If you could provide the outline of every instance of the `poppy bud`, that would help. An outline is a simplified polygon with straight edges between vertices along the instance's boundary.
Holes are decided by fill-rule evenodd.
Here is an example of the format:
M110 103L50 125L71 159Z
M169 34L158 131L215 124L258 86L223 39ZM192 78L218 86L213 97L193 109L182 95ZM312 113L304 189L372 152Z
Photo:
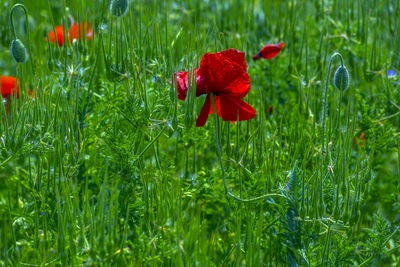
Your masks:
M334 75L333 82L334 85L336 89L340 90L344 90L348 89L350 80L350 76L348 71L346 67L343 65L344 66L339 66Z
M18 39L16 39L12 41L10 50L12 56L17 63L23 63L27 61L28 59L28 55L25 47L22 42Z
M129 0L112 0L111 2L110 9L111 13L115 16L119 17L125 15L128 9L129 5Z

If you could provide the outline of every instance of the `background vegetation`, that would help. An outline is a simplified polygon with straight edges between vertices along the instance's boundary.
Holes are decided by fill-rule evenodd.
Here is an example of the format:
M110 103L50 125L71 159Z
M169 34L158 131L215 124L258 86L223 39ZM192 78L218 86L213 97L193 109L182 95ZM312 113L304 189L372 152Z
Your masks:
M193 0L189 1L133 0L125 17L116 18L111 15L107 1L88 0L10 1L0 0L0 75L16 76L21 80L20 98L12 101L11 115L8 119L3 104L0 108L0 265L169 266L396 266L400 261L400 185L399 86L397 82L400 72L400 2L395 0L257 1L228 0L219 1ZM196 98L193 111L187 102L177 101L175 87L169 83L174 72L197 68L204 53L234 48L246 53L252 88L245 100L256 109L257 115L253 120L232 124L218 120L222 153L222 162L229 189L242 199L269 195L252 202L237 201L226 194L216 147L214 120L212 115L204 127L196 128L194 124L205 98ZM68 25L71 16L78 22L90 21L95 35L93 39L59 47L43 39L58 24ZM10 21L10 8L17 2L25 4L29 14L29 44L23 10L15 10L14 21L17 35L28 48L29 62L17 65L11 58L9 48L13 37ZM343 92L331 86L333 72L341 64L338 59L333 60L331 73L326 73L333 52L340 52L351 75L350 88ZM251 58L264 44L284 41L287 45L275 59L252 62ZM36 90L34 99L27 97L27 88ZM326 82L328 81L326 109L323 101ZM395 70L395 75L387 75L387 70Z

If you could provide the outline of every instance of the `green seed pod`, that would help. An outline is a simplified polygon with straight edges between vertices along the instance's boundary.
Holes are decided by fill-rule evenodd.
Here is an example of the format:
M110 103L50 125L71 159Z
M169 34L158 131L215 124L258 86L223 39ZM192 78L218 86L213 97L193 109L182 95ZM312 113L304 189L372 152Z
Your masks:
M119 17L125 15L128 9L129 5L129 0L111 0L110 9L111 13L115 16Z
M28 55L26 49L24 45L19 39L16 39L12 41L10 50L11 52L12 57L14 58L17 63L23 63L27 61L28 59Z
M337 90L347 90L349 86L350 80L350 76L348 71L346 67L344 66L339 66L334 75L333 80L333 84Z

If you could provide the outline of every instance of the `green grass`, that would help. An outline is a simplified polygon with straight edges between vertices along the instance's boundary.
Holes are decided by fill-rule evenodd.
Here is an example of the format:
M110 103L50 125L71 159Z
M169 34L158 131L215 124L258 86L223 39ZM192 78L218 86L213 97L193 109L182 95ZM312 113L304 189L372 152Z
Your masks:
M222 0L161 1L131 0L126 16L115 18L109 13L108 1L91 0L37 1L0 1L0 75L17 76L20 80L20 98L12 100L10 117L6 113L5 105L0 105L0 266L13 266L264 266L397 266L400 262L400 156L400 92L397 83L400 73L400 4L397 0L258 1ZM255 119L232 124L210 115L206 126L195 128L195 121L206 98L200 97L184 102L177 99L175 87L169 83L175 72L197 68L204 53L218 52L230 48L245 52L252 88L244 100L257 110ZM45 34L60 24L67 24L69 14L79 21L90 21L95 35L93 39L61 47L44 41ZM17 64L13 61L9 50L13 36L10 21L11 6L17 2L25 5L31 18L29 36L24 30L24 13L19 8L13 13L17 36L29 50L29 62ZM328 67L334 52L340 53L351 76L350 87L343 92L332 86L333 73L342 63L334 56L330 73ZM251 58L264 44L284 41L287 45L275 59L255 61ZM35 88L35 99L28 98L26 91ZM396 70L397 76L388 78L387 70ZM232 195L242 199L257 199L253 201L238 201Z

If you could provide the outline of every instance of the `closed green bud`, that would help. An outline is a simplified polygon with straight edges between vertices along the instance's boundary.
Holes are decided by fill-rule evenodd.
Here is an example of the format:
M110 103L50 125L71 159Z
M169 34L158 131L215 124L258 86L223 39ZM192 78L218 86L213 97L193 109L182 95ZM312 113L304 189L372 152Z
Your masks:
M113 15L118 17L121 16L125 15L128 9L129 5L129 0L111 0L110 10Z
M334 72L333 84L337 90L347 90L349 86L350 80L350 76L348 71L346 67L344 66L339 66L335 73Z
M23 63L27 61L28 59L28 55L25 47L22 42L18 39L12 41L10 50L11 52L12 57L14 58L17 63Z

